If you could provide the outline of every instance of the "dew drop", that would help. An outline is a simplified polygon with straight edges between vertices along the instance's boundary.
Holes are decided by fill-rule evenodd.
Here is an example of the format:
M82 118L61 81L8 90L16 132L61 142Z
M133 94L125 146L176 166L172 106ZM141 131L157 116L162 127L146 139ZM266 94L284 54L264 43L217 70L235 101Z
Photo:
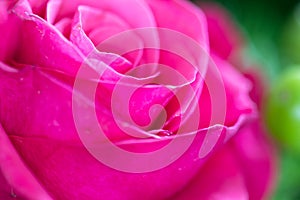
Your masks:
M173 132L172 132L168 130L163 130L161 131L156 135L164 137L166 136L170 136L173 135Z

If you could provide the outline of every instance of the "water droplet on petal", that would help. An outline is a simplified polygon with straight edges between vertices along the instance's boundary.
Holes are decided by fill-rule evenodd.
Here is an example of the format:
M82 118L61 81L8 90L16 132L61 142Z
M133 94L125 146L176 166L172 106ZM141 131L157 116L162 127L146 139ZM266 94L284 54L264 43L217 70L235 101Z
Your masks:
M157 133L159 134L156 135L164 137L166 136L170 136L173 135L173 132L168 130L163 130Z

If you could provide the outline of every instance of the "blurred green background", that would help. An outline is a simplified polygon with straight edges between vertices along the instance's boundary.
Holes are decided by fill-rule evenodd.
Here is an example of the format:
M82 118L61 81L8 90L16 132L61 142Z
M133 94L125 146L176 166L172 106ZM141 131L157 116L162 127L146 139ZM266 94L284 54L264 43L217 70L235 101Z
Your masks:
M214 0L229 10L233 17L242 29L242 31L248 42L246 53L255 63L259 64L267 76L271 87L273 85L287 68L295 63L300 64L300 9L297 17L295 11L300 2L299 0L252 0L247 1L235 0ZM279 145L278 146L280 156L279 161L279 182L272 200L300 200L300 154L284 148ZM297 24L296 20L299 20L297 26L294 24ZM300 134L300 130L296 130Z

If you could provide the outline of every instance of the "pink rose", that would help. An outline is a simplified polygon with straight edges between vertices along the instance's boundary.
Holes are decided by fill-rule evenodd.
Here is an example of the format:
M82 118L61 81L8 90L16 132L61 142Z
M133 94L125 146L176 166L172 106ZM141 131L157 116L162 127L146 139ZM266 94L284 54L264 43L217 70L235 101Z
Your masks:
M96 1L90 0L62 1L21 0L0 2L0 46L0 98L0 199L8 199L15 197L19 199L206 199L262 199L267 197L273 183L275 169L274 153L266 138L263 126L259 120L256 97L256 86L234 67L233 55L242 45L239 35L225 12L217 7L204 5L204 13L192 3L181 0L166 1L158 0L110 0ZM96 131L99 127L103 134Z

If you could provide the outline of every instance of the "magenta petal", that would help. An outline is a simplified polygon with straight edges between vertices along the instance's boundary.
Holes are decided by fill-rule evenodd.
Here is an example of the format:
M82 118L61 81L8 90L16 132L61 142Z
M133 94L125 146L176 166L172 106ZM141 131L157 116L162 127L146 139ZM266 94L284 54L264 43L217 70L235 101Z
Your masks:
M24 0L28 2L29 2L30 5L32 9L33 13L46 18L46 16L47 4L49 0Z
M203 200L208 200L212 199L217 200L222 200L226 199L235 200L248 200L248 194L243 175L238 162L232 153L232 149L228 146L224 147L218 153L208 160L208 161L196 176L182 192L174 196L174 200L185 200L183 199L196 200L200 199Z
M12 7L13 8L9 11L16 14L22 18L27 18L29 14L32 14L32 8L30 4L27 0L20 0Z
M263 101L267 92L269 85L267 84L267 80L265 76L264 77L263 72L260 68L256 67L249 67L243 71L244 76L248 78L252 83L253 87L251 91L250 96L255 103L257 104L260 111L263 105Z
M28 137L51 137L59 139L76 138L76 134L72 130L74 131L71 110L71 97L70 86L60 80L56 77L53 77L37 68L29 67L29 66L20 71L12 72L5 69L0 71L0 78L1 82L0 89L1 104L0 105L0 119L3 126L8 134L22 135ZM68 80L65 76L65 81L69 81Z
M42 67L50 68L53 70L57 70L75 76L75 75L83 60L83 57L77 48L73 45L59 32L42 19L36 16L31 16L27 21L27 19L22 22L21 28L21 32L18 51L16 54L16 62Z
M206 19L204 15L201 10L191 3L186 1L177 0L171 1L149 0L147 1L150 6L155 17L156 21L158 27L167 28L178 31L192 38L198 42L205 51L209 51L208 43L208 39ZM180 13L178 15L175 13Z
M223 79L226 93L227 111L226 116L226 120L225 124L229 126L235 124L240 115L244 114L255 113L257 109L255 104L252 100L249 95L251 91L252 87L251 82L247 79L228 62L214 56L214 60L219 68L221 72Z
M101 22L103 17L106 17L115 19L116 17L110 14L108 14L100 10L85 6L79 6L78 10L75 15L73 21L72 27L70 35L70 41L81 50L82 53L86 56L86 60L93 59L99 60L107 64L115 70L119 72L124 73L132 67L130 62L128 61L120 55L108 53L112 51L98 51L92 41L87 35L87 33L97 26L102 26ZM91 21L96 21L93 23L88 23Z
M20 153L43 183L51 193L58 199L72 199L76 200L101 199L104 195L106 199L128 199L137 200L142 198L146 200L157 199L164 199L172 195L191 179L199 167L201 162L200 161L194 162L197 153L192 151L170 166L161 170L151 173L136 174L128 173L124 173L107 167L92 157L81 144L70 141L65 141L59 142L51 139L35 138L24 138L15 136L11 137Z
M72 24L72 19L66 18L64 18L62 19L55 24L55 27L67 38L71 37L70 36Z
M14 34L15 39L18 43L18 47L15 51L12 60L22 64L27 64L36 66L49 68L67 73L74 76L76 73L83 60L83 56L79 50L59 32L56 28L40 17L38 15L32 14L30 6L26 0L19 1L13 8L11 16L19 18L18 30L14 30L11 34Z
M243 44L241 35L229 15L226 11L216 4L212 3L204 3L200 5L204 12L207 18L207 23L209 36L209 40L211 51L219 56L224 59L226 59L235 51L239 51Z
M15 52L18 47L18 40L17 40L20 29L19 26L21 23L20 19L15 16L11 14L7 15L6 19L4 21L0 22L1 35L0 40L0 60L2 61L6 61L10 60L13 56Z
M79 6L74 19L73 31L84 31L85 34L89 36L89 37L93 42L96 47L99 44L106 39L116 34L129 29L130 27L124 20L113 13L106 11L86 6Z
M52 199L47 193L36 179L28 169L23 162L14 147L11 143L6 133L0 124L0 185L5 187L1 187L0 194L5 199L9 199L9 194L15 195L18 197L24 197L27 199L38 200L42 199L46 200L50 200ZM5 183L3 178L6 178L7 183ZM7 193L8 188L11 190ZM6 191L1 191L2 189ZM5 193L7 196L5 198Z
M85 31L83 26L84 20L89 20L87 19L83 19L84 15L84 11L87 9L89 9L94 12L101 12L92 8L87 8L82 6L78 8L78 9L74 16L72 27L70 35L70 41L76 45L83 53L83 54L87 56L89 54L95 49L95 47L91 40L88 37ZM86 14L90 15L92 14L88 13ZM92 20L95 21L95 19Z
M151 42L152 45L158 43L156 31L152 31L152 34L147 33L146 41L143 40L144 38L133 31L125 33L123 32L129 30L136 28L131 26L129 23L115 13L106 10L98 9L88 6L80 5L74 15L74 19L70 36L70 39L86 56L94 50L96 52L98 50L104 54L104 52L113 53L123 56L135 65L143 63L139 62L144 58L152 59L146 61L150 62L157 61L158 52L148 52L143 49L145 43ZM128 45L118 45L121 43L125 43ZM110 40L106 39L110 38Z
M1 31L0 44L0 60L3 61L7 62L11 60L17 50L19 46L19 36L21 31L21 27L20 26L22 23L21 19L28 16L29 13L32 13L31 8L29 4L26 0L22 0L18 1L13 1L9 3L9 1L5 1L0 3L0 13L1 11L0 18L0 27Z
M121 17L125 21L133 28L146 27L155 27L155 21L151 12L147 4L142 0L137 1L127 0L119 0L115 1L107 0L98 1L92 0L76 0L72 1L63 1L60 11L61 17L69 16L76 12L79 5L83 5L92 7L97 8L103 10L107 10Z
M54 24L55 20L56 22L57 15L58 15L61 4L62 3L61 0L51 0L47 2L46 19L50 24Z
M116 16L108 12L105 12L101 10L90 7L84 6L79 6L77 12L75 13L70 36L70 40L86 55L87 55L97 48L98 44L109 37L119 32L121 32L129 28L127 24ZM96 37L90 38L88 37L90 33L94 31L100 29L98 28L107 29L102 34L100 33L100 37Z
M4 23L7 19L8 17L8 10L11 5L12 4L8 1L3 1L5 2L1 2L0 5L0 24Z
M3 174L0 170L0 199L5 200L12 199L10 198L14 195L14 191L11 187L7 182L7 181L3 175Z
M0 72L0 79L4 84L0 85L1 105L0 119L21 156L50 193L57 198L88 199L94 198L98 199L104 196L111 199L153 199L166 198L172 195L188 183L198 170L206 159L199 159L198 154L206 131L199 133L195 142L187 153L181 158L171 165L161 170L152 173L134 174L123 173L107 167L92 157L87 151L78 139L71 111L71 92L69 86L60 82L59 77L52 76L38 68L27 67L20 71L12 72L6 70ZM104 116L98 116L106 119L111 122L111 118ZM147 145L137 140L133 140L142 145ZM81 114L85 114L84 108Z
M22 157L47 188L50 193L58 199L72 199L76 200L95 199L100 199L104 196L108 199L128 199L137 200L142 198L146 200L159 199L165 199L173 195L184 187L191 180L202 165L205 159L198 159L198 151L203 139L203 131L199 133L190 149L179 159L170 165L157 171L149 173L126 173L107 167L90 155L81 143L69 140L61 141L45 138L11 136L11 139ZM155 145L156 141L152 143L140 143L143 145ZM146 163L136 163L143 166ZM214 175L209 172L207 176Z
M274 153L271 146L268 143L258 122L257 121L244 127L239 132L227 145L210 158L195 178L179 195L176 199L199 199L203 200L214 199L234 199L238 200L247 199L254 200L266 198L273 184L273 178L275 173L274 164Z
M225 99L219 99L220 103L226 103L226 111L225 126L233 126L237 122L241 115L245 114L250 116L257 114L257 109L256 105L252 100L249 95L252 89L252 85L250 81L246 78L236 69L227 61L220 58L216 56L212 56L215 64L218 68L221 74L223 82L226 95ZM210 118L209 119L211 109L210 107L211 105L210 94L205 84L202 92L200 100L200 107L202 108L201 115L206 117L202 119L201 123L201 127L208 126Z
M258 120L250 125L243 128L240 131L233 140L233 149L235 155L239 161L248 190L250 200L267 199L268 196L273 188L275 182L276 176L276 160L274 148L271 145L264 129Z
M0 39L0 61L0 77L0 198L8 199L9 195L15 195L29 199L51 199L48 193L56 199L72 199L76 200L95 199L126 199L139 200L166 199L178 194L177 199L246 199L255 200L263 198L271 187L274 170L273 152L265 140L262 129L258 122L246 124L256 111L255 105L249 97L251 86L250 82L231 66L225 59L240 45L235 39L236 34L222 11L208 10L208 30L211 42L209 47L206 19L203 13L189 2L180 0L168 1L148 0L101 0L49 1L29 0L20 0L9 15L0 15L0 28L7 30ZM145 85L136 91L131 97L128 109L122 101L127 92L126 88L117 95L117 103L121 108L117 110L122 116L124 109L129 111L135 123L142 126L150 123L149 112L151 106L159 104L166 108L168 121L165 138L159 135L148 140L133 138L123 133L114 120L126 121L126 116L112 117L111 106L112 89L116 87L116 82L125 77L129 80L143 80L122 74L132 68L131 62L115 54L95 51L95 45L112 35L131 28L156 27L156 25L183 33L197 41L207 53L210 46L214 54L213 58L222 76L226 93L226 102L227 108L225 126L208 127L204 124L201 130L182 134L181 139L195 134L195 139L187 151L177 160L162 169L149 173L125 173L108 167L90 154L82 142L76 126L81 125L88 134L94 133L86 110L85 103L95 102L98 121L103 124L109 136L119 147L124 146L131 150L140 149L144 152L163 143L174 138L168 135L170 131L176 132L180 119L176 114L178 102L173 101L173 94L164 88ZM99 81L98 90L92 99L86 99L84 92L72 94L74 79L83 62L84 57L89 54L92 61L102 63L104 73L100 80L93 79L89 77L76 77L89 85ZM193 86L198 86L197 72L186 68L187 64L179 59L173 59L165 53L160 53L160 61L182 71ZM83 119L75 124L72 98L77 95L86 102L79 101L74 104L84 105L79 108L79 114ZM209 91L203 92L206 99L200 99L200 107L206 109L209 105ZM161 109L152 111L152 116L160 122ZM151 42L157 42L157 35L154 30L150 36ZM148 54L157 60L156 52L144 51L140 54ZM102 150L106 150L107 141L100 141ZM213 147L203 151L210 142L215 139ZM144 164L129 160L137 167ZM133 65L142 63L142 59L136 59ZM227 142L229 138L239 130L239 134ZM207 119L210 112L204 112L202 116ZM140 52L133 53L129 56L138 57ZM217 30L221 33L224 37L215 36ZM125 123L126 127L137 128L129 123ZM88 68L98 67L94 62ZM136 73L147 74L144 69ZM185 120L189 126L192 120ZM215 15L224 19L214 19ZM119 159L113 154L110 158ZM74 19L72 28L70 19ZM16 43L10 43L13 37Z

